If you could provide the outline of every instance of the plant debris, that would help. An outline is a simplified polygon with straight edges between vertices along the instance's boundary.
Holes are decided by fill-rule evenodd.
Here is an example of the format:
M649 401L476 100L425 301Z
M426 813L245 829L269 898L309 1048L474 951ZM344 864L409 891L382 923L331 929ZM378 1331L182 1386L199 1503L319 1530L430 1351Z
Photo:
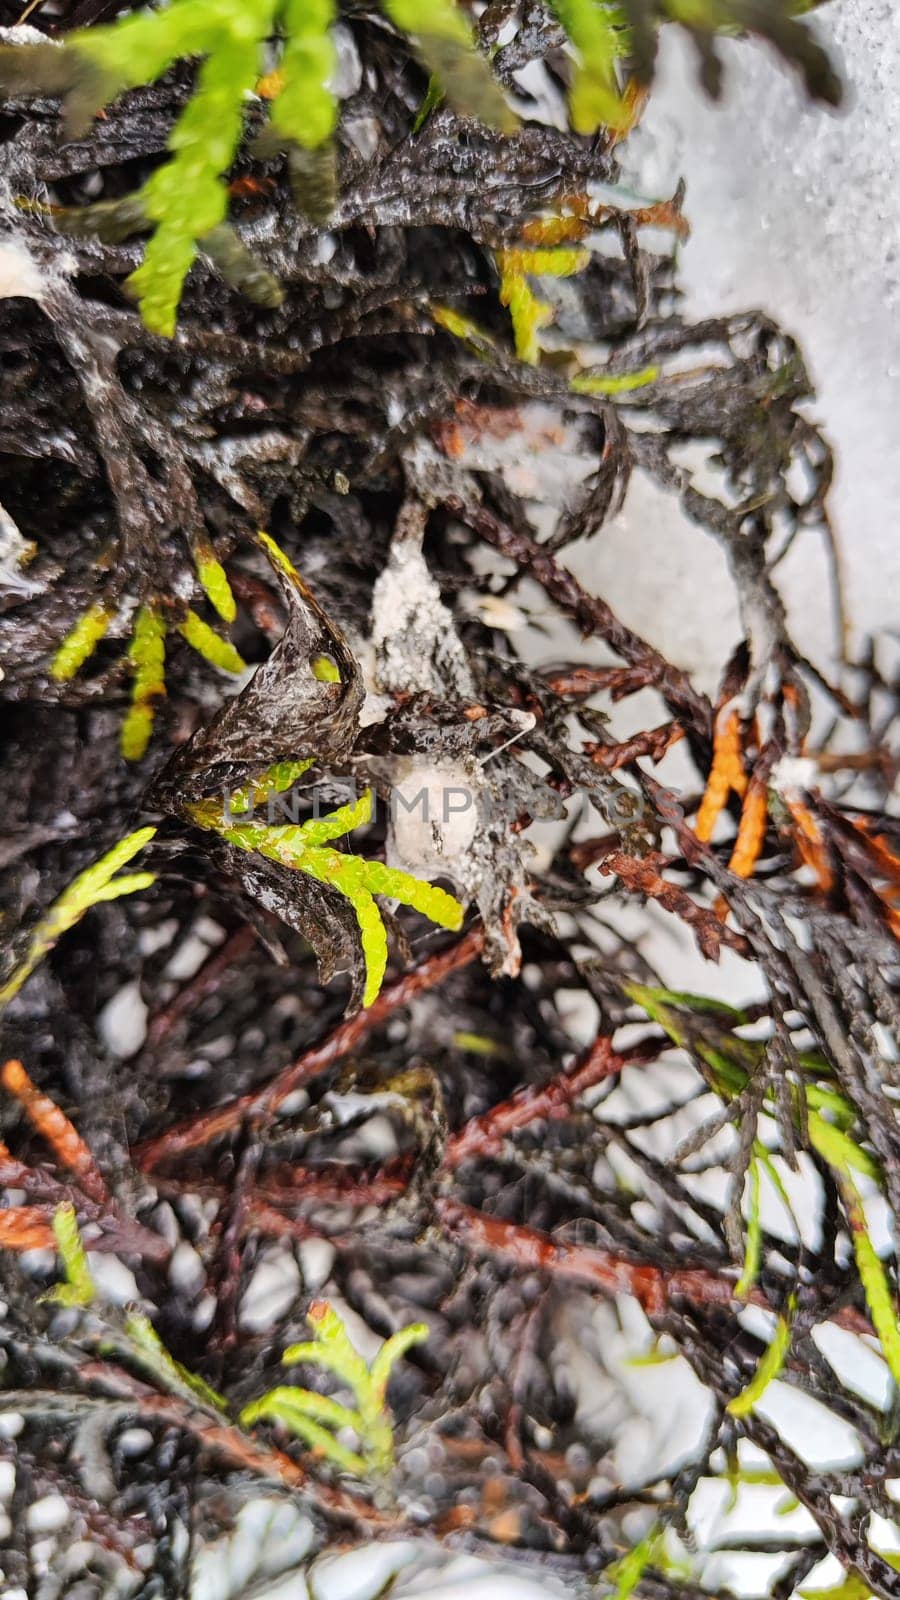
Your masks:
M895 815L898 680L884 640L828 681L789 633L776 563L795 537L832 540L827 507L833 456L806 409L812 386L795 342L762 313L686 319L662 231L684 236L684 193L636 207L617 191L616 133L548 126L518 72L540 62L564 112L572 67L549 9L503 2L486 7L476 32L519 110L514 132L473 123L430 90L417 53L375 8L341 7L336 197L326 225L295 209L288 170L241 145L227 178L233 228L281 289L279 303L256 304L201 254L187 277L172 338L148 330L124 288L141 257L132 238L68 226L82 208L118 207L155 173L194 80L183 60L65 141L51 99L9 99L2 116L0 615L5 968L0 1115L0 1422L16 1485L0 1539L3 1584L39 1595L158 1597L197 1593L205 1553L230 1549L258 1500L296 1560L390 1535L544 1570L572 1587L664 1600L719 1594L691 1514L698 1485L769 1485L803 1513L764 1544L782 1563L767 1592L784 1600L831 1554L856 1594L900 1597L900 1574L877 1540L899 1475L897 1262L884 1220L900 1213L897 1017L900 834ZM635 474L648 476L727 554L745 634L712 700L566 565L569 547L600 538ZM671 1360L707 1403L690 1450L629 1465L619 1425L578 1388L582 1355L623 1405L610 1354L627 1336L639 1361ZM852 1430L856 1454L838 1466L804 1458L769 1405L786 1386ZM812 34L781 5L732 3L715 10L799 57L815 92L835 97ZM673 929L726 972L731 1003L666 987L656 934ZM655 22L679 7L627 5L635 80L650 75ZM863 1391L828 1353L836 1336L880 1366L883 1399ZM48 1558L27 1508L62 1495L70 1521ZM112 21L106 0L56 10L55 31ZM713 39L697 30L707 85L719 85ZM312 1531L299 1547L287 1521L299 1505ZM584 6L557 6L573 40Z

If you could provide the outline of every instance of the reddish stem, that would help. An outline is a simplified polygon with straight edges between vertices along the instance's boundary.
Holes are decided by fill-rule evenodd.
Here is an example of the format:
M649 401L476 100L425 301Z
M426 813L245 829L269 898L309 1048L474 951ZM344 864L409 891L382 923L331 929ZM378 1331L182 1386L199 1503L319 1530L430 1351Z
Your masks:
M605 1079L621 1071L626 1064L625 1059L614 1053L609 1038L599 1036L570 1071L541 1086L530 1085L466 1123L447 1143L443 1165L450 1171L467 1159L499 1154L508 1135L536 1120L557 1120L566 1116L573 1101L584 1092Z
M584 747L594 764L606 771L616 771L642 757L646 757L657 763L661 761L672 746L684 737L684 731L678 722L670 721L655 728L641 731L622 741L605 744L591 742Z
M175 996L166 1007L154 1015L148 1026L147 1042L150 1047L156 1047L165 1041L185 1017L189 1016L204 999L217 992L222 977L227 969L248 954L254 944L255 932L251 925L247 924L238 929L207 959L196 974Z
M709 743L712 731L712 709L706 697L696 691L687 674L669 663L656 649L620 621L606 602L589 594L567 568L561 566L538 541L519 528L512 528L481 506L467 504L456 496L449 496L444 502L446 509L465 523L516 565L520 573L527 572L545 591L554 602L572 615L586 633L600 635L626 663L644 671L673 709L705 744Z
M58 1163L72 1173L86 1197L99 1204L108 1204L110 1197L105 1181L91 1152L70 1120L51 1099L36 1088L20 1061L11 1058L0 1068L0 1084L18 1100L32 1125L51 1148Z
M47 1219L48 1227L59 1204L70 1204L75 1208L80 1226L96 1222L103 1230L99 1237L86 1240L85 1247L88 1251L113 1252L139 1256L145 1260L165 1262L171 1254L169 1245L163 1237L130 1218L121 1216L113 1209L89 1199L76 1186L61 1183L42 1167L32 1168L3 1152L0 1156L0 1188L22 1189L28 1195L42 1202L42 1206L27 1208L40 1211ZM51 1231L50 1245L55 1248L55 1240ZM0 1216L14 1215L14 1212L3 1212Z
M0 1210L0 1249L23 1251L41 1248L55 1249L56 1243L52 1227L52 1212L41 1206L21 1206Z
M661 1315L673 1294L697 1303L736 1303L735 1283L705 1269L679 1269L668 1271L647 1264L637 1265L606 1250L557 1241L544 1232L498 1219L448 1198L438 1199L436 1210L442 1224L467 1250L507 1261L521 1272L541 1271L613 1294L628 1294L636 1299L648 1314ZM748 1301L768 1309L770 1304L758 1290L752 1290Z
M357 1047L366 1036L414 998L475 960L483 948L484 932L477 926L453 945L429 957L417 967L386 986L372 1005L340 1023L322 1042L307 1051L287 1067L264 1089L246 1094L210 1111L193 1115L155 1138L138 1145L132 1154L141 1171L150 1172L162 1162L202 1148L216 1138L237 1129L248 1118L258 1117L276 1110L286 1098Z
M148 1421L167 1421L190 1432L204 1448L232 1465L266 1479L303 1492L321 1509L361 1526L389 1526L395 1519L347 1490L312 1479L302 1466L281 1450L266 1445L251 1433L224 1420L218 1421L203 1410L174 1395L162 1395L123 1369L106 1362L87 1361L80 1366L78 1376L82 1383L96 1382L117 1399L134 1402L135 1415Z

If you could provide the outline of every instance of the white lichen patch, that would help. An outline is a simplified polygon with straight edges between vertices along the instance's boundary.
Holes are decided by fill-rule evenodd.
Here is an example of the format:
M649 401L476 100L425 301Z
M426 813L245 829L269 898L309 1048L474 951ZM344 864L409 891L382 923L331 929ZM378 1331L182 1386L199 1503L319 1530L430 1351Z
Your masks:
M474 762L455 761L433 762L408 757L398 764L393 785L389 849L391 863L420 876L446 875L467 889L472 889L471 855L478 829L481 793L480 770Z
M815 761L809 758L785 755L781 758L772 770L769 781L769 787L779 794L794 798L802 792L814 789L819 781L818 769Z
M472 701L476 688L453 620L416 538L399 538L394 541L387 565L375 585L373 597L370 665L373 707L389 706L391 695L430 695L442 700ZM470 859L478 828L482 783L478 764L472 759L430 761L426 758L408 757L397 760L393 775L388 850L388 862L420 876L445 876L471 893L475 883Z
M62 41L53 40L40 30L28 24L21 23L16 25L7 27L0 27L0 43L13 46L35 44L45 45L49 43L58 44Z
M448 879L461 899L476 902L486 924L488 957L493 971L514 975L522 958L515 930L517 918L505 914L511 901L523 896L528 877L523 860L530 847L510 827L509 798L501 752L533 724L532 713L507 712L512 734L486 754L475 754L475 740L460 739L461 754L437 758L427 754L394 756L390 773L391 800L385 855L389 864L420 877ZM412 499L402 509L387 565L374 586L371 635L360 652L366 670L367 698L361 721L365 724L382 720L399 701L419 697L443 703L445 716L470 729L467 713L478 704L478 691L462 641L421 549L426 499ZM408 455L405 462L408 477L416 478Z
M22 570L35 556L37 548L34 542L25 538L12 518L0 503L0 590L8 589L26 597L39 591L40 586L32 582Z
M394 540L388 561L373 590L371 641L375 652L375 688L388 693L429 693L445 699L451 694L464 698L474 695L474 686L462 643L457 636L451 611L446 607L419 545L411 539Z
M38 262L22 243L10 235L0 241L0 298L14 298L18 297L42 301L48 288L48 279Z

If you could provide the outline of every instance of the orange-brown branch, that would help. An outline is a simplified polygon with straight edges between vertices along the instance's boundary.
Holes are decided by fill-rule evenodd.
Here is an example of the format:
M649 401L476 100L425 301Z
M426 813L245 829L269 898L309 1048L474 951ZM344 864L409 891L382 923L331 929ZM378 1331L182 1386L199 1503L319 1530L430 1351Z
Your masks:
M0 1070L0 1084L18 1100L30 1122L51 1148L60 1166L72 1173L86 1197L103 1205L109 1201L108 1189L92 1154L72 1123L50 1098L35 1087L20 1061L12 1059L6 1062Z
M0 1211L0 1248L17 1251L24 1251L40 1248L55 1248L55 1236L51 1225L52 1209L38 1206L19 1206Z
M661 1314L674 1295L698 1303L738 1303L735 1282L724 1276L702 1269L665 1270L649 1265L638 1265L603 1249L560 1242L539 1230L501 1220L449 1198L437 1201L438 1216L445 1229L469 1251L505 1260L522 1271L540 1271L584 1284L613 1295L622 1293L634 1297L649 1314ZM752 1303L768 1307L768 1301L756 1290L750 1296Z
M702 842L710 841L716 823L732 791L741 797L746 793L748 782L743 763L740 718L737 711L733 710L724 717L717 718L714 736L713 759L706 787L695 824L695 833Z

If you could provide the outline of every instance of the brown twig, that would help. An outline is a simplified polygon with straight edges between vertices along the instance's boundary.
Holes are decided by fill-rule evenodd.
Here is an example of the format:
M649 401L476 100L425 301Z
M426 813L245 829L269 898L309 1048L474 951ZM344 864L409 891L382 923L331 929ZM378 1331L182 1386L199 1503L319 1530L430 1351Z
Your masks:
M723 1276L703 1269L664 1269L644 1264L636 1264L606 1250L558 1241L538 1230L496 1218L449 1198L438 1199L436 1211L442 1226L469 1251L505 1261L524 1272L540 1271L612 1294L626 1294L636 1299L648 1314L661 1315L672 1296L703 1304L738 1304L734 1282ZM755 1289L748 1297L752 1303L768 1308L769 1301Z
M52 1212L40 1206L20 1206L0 1211L0 1248L21 1251L42 1248L55 1248L55 1237L51 1224Z
M430 956L417 967L385 986L372 1006L341 1022L324 1041L307 1051L287 1067L264 1089L243 1095L213 1110L191 1116L162 1134L137 1146L132 1154L138 1167L147 1173L165 1161L196 1150L240 1126L247 1119L275 1109L296 1089L305 1085L359 1045L366 1036L419 994L427 991L477 958L483 948L484 931L478 926L453 945Z
M568 697L588 697L600 691L607 692L614 703L645 688L654 686L657 680L656 666L646 663L621 667L577 665L549 672L546 677L547 686L553 693Z
M208 958L189 982L185 984L168 1004L151 1018L147 1032L147 1045L156 1048L168 1038L182 1021L189 1016L204 999L216 993L224 973L248 954L254 943L255 931L248 923L239 928Z
M646 757L655 763L661 761L672 746L684 737L684 730L677 722L671 721L654 728L640 732L619 742L600 743L592 742L585 745L585 753L589 755L593 764L606 771L615 771L634 762L639 758Z
M445 1170L453 1170L466 1160L500 1154L507 1136L536 1120L555 1120L565 1117L575 1099L587 1090L623 1069L628 1060L613 1052L609 1038L601 1037L594 1042L569 1072L556 1077L543 1086L526 1086L508 1099L469 1121L446 1143L443 1166Z
M706 788L695 822L696 835L703 843L710 840L717 820L725 806L732 791L740 797L745 795L748 781L744 767L740 717L735 709L723 716L718 717L715 731L713 757Z
M652 675L650 679L683 722L706 744L710 740L712 729L712 709L707 699L695 690L686 673L670 664L661 653L620 621L606 602L589 594L567 568L563 567L528 534L503 522L484 507L468 504L454 495L443 502L450 513L464 522L514 564L520 573L529 574L561 608L571 614L585 633L599 635L630 665L645 669Z
M253 1434L208 1415L176 1395L162 1395L123 1369L108 1362L86 1361L78 1367L78 1377L84 1383L97 1383L113 1398L134 1402L135 1415L149 1422L164 1421L189 1431L204 1448L233 1467L307 1495L320 1510L361 1527L383 1528L395 1520L370 1504L347 1491L312 1478L304 1468L283 1451L260 1442Z
M83 1243L88 1251L115 1251L127 1255L139 1256L146 1261L165 1262L171 1254L170 1246L163 1237L105 1205L88 1199L78 1187L62 1183L42 1168L29 1166L13 1158L4 1148L0 1150L0 1187L19 1189L45 1204L34 1208L47 1218L49 1224L59 1204L69 1204L75 1209L80 1225L95 1224L103 1230L99 1236L86 1238Z
M693 930L702 955L717 962L722 944L746 956L749 948L745 937L725 925L711 908L701 906L684 890L666 880L661 871L667 859L656 851L640 859L620 850L611 852L598 867L603 875L615 874L629 892L645 895L655 900Z

